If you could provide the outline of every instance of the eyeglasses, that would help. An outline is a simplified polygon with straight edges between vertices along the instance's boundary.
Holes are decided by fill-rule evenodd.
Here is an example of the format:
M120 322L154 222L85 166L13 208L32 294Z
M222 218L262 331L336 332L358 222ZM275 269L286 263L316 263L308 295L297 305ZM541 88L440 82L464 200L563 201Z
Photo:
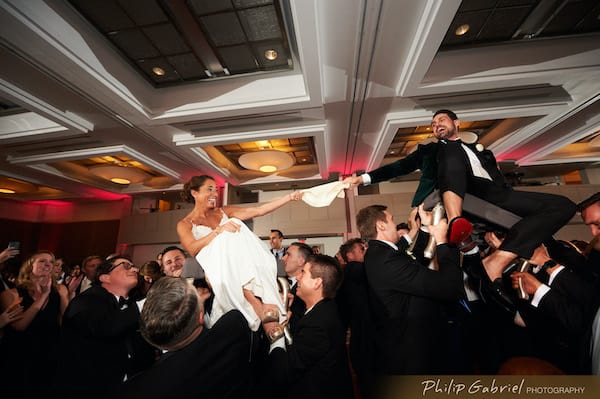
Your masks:
M120 266L123 266L125 270L129 270L136 266L132 263L127 261L123 261L116 264L115 264L109 269L109 273Z

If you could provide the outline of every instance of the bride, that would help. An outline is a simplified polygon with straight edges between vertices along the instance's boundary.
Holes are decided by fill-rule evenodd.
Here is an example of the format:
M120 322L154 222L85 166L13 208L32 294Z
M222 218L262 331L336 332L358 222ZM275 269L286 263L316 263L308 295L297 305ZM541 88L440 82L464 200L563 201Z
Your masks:
M231 206L217 207L217 184L211 176L193 176L185 185L182 194L183 199L194 204L194 209L177 224L177 232L183 248L194 256L203 268L208 282L214 293L213 305L210 316L209 327L229 310L237 309L244 315L250 328L255 332L259 327L261 322L285 321L286 311L278 289L276 272L276 260L263 243L242 221L267 214L279 208L292 200L296 201L302 198L303 193L298 191L255 207L237 207Z

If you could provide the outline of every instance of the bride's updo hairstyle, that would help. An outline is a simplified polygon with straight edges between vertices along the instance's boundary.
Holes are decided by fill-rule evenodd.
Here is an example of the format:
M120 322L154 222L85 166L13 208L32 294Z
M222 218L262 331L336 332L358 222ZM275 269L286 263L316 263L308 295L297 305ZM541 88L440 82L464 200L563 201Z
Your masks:
M194 203L194 199L191 193L192 190L196 191L208 180L215 180L211 176L205 175L199 176L193 176L189 181L184 184L183 190L181 193L181 197L185 202Z

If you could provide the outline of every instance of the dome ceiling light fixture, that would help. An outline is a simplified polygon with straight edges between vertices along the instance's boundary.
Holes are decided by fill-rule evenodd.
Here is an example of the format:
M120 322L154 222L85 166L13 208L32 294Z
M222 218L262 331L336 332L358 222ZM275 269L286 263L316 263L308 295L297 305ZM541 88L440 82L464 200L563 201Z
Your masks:
M289 153L277 150L260 150L257 151L246 153L239 157L238 161L241 166L246 169L260 171L266 173L271 173L287 169L294 165L295 161L294 157Z
M89 170L92 174L120 185L136 184L149 179L151 176L139 169L133 167L114 165L101 165L90 167Z

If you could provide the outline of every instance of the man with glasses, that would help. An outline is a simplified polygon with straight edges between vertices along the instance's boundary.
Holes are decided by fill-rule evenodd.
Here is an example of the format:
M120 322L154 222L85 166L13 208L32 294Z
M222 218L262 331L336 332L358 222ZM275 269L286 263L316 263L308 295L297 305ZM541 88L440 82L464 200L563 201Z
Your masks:
M128 293L138 284L138 268L126 256L118 255L102 262L98 267L96 276L91 288L74 298L66 309L63 319L61 343L62 353L60 357L58 375L70 375L69 384L61 383L58 389L62 398L97 398L104 397L125 379L131 376L131 366L142 354L133 350L142 304L128 301Z

